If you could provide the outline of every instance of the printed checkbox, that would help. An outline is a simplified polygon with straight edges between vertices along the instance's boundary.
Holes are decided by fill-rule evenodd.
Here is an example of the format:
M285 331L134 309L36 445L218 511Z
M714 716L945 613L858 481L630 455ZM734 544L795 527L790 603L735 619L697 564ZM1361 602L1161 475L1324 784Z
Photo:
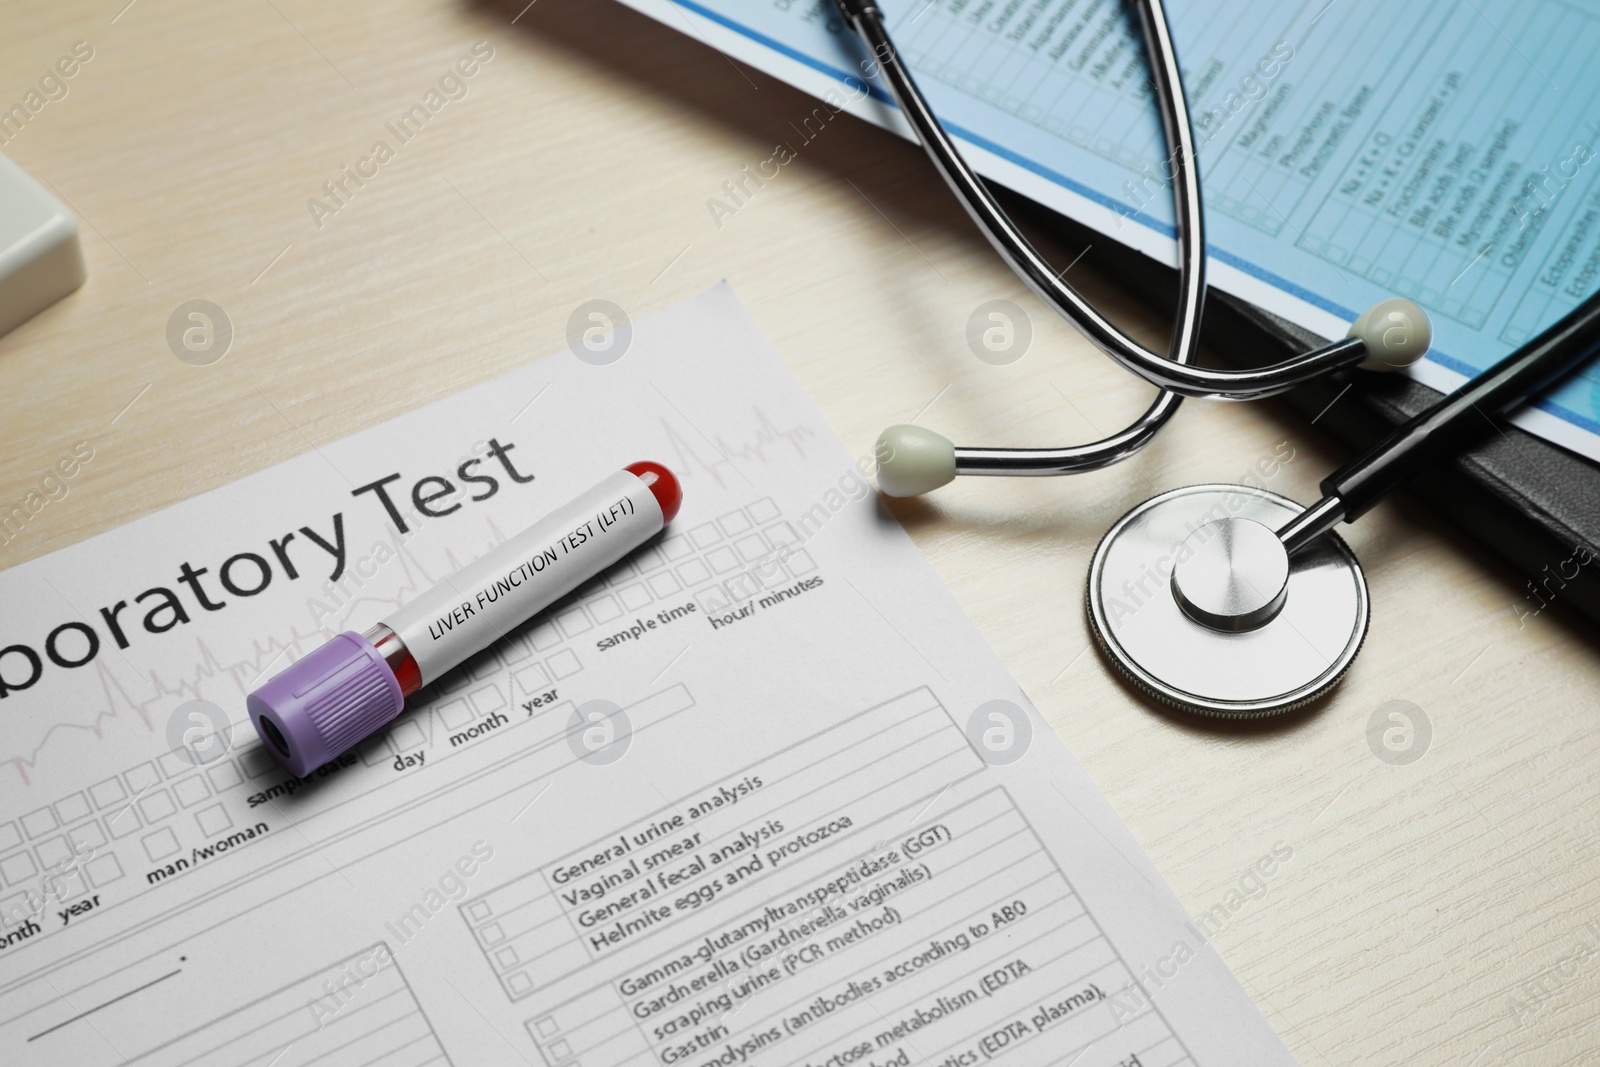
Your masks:
M90 888L82 868L77 868L51 875L51 885L59 890L57 899L63 902L70 902L86 894Z
M679 591L680 587L676 578L671 573L663 573L652 576L649 580L649 585L653 593L658 597L668 596Z
M660 549L668 560L677 561L692 553L694 547L686 536L675 534L664 539L661 544Z
M562 627L562 633L568 637L578 637L579 633L586 633L594 628L594 622L590 622L589 613L581 608L574 608L555 616L555 622Z
M517 996L523 995L532 990L533 983L523 971L507 977L506 982L509 989Z
M232 823L231 817L222 803L216 803L196 813L196 819L202 833L209 835L215 835L231 827Z
M759 532L754 532L738 540L734 546L741 557L747 561L754 561L767 553L767 547Z
M124 873L117 857L114 853L100 856L92 860L86 865L85 870L89 880L95 888L101 888L121 878Z
M497 962L503 969L508 969L517 965L520 961L517 953L514 948L508 947L496 952L495 957Z
M596 621L602 623L608 622L619 617L622 613L622 608L614 594L605 594L589 604L588 609Z
M491 714L506 706L507 700L497 685L492 685L475 690L469 698L475 711L482 717Z
M704 562L698 559L691 559L677 567L676 573L685 586L695 586L711 578L711 572Z
M48 808L42 808L23 816L21 820L22 826L30 838L36 839L55 830L58 825L54 812Z
M548 686L549 677L543 666L535 663L519 670L514 676L520 691L524 695L532 695L543 691Z
M574 608L558 616L556 620L563 634L569 638L577 636L592 629L593 625L586 612L580 606Z
M14 886L36 874L38 869L31 854L26 850L0 859L0 875L6 884Z
M689 535L697 547L705 548L715 544L723 539L721 534L714 524L708 522L697 527L690 531Z
M22 840L22 836L14 822L0 823L0 854L20 844Z
M90 814L91 810L89 802L83 793L79 792L61 800L55 806L55 811L62 825L70 824Z
M571 1056L572 1052L570 1044L566 1039L559 1039L550 1043L548 1050L552 1058L558 1061L564 1060Z
M194 763L186 757L191 754L186 751L181 757L178 753L169 751L158 757L157 763L164 775L169 780L180 778L194 767Z
M179 844L175 835L170 828L164 827L152 833L145 836L142 841L147 855L152 862L157 862L170 856L179 851Z
M763 525L777 518L780 513L778 508L771 498L764 498L748 506L747 510L751 518L759 525Z
M742 534L751 528L751 524L747 516L741 511L735 511L718 518L718 525L725 535L732 537Z
M477 900L468 905L466 909L469 919L475 922L480 922L489 917L493 911L487 901Z
M535 1029L540 1037L547 1039L560 1031L560 1026L553 1017L547 1016L535 1021Z
M106 828L112 839L120 839L140 829L142 824L137 812L132 805L125 805L110 813L105 818Z
M560 680L570 676L581 669L581 663L575 653L568 649L560 652L546 661L547 666L556 679Z
M808 574L816 570L817 566L809 553L802 549L794 552L789 555L786 562L791 573L797 576Z
M559 643L562 639L553 622L546 621L533 628L529 633L529 641L534 650L543 651Z
M718 614L728 609L731 604L721 586L717 585L703 591L696 596L696 600L702 612L706 614Z
M62 867L72 854L72 850L63 835L50 839L38 845L35 850L41 867L47 870Z
M22 923L30 919L35 912L29 903L29 893L17 893L0 901L0 928L8 928Z
M256 778L274 767L275 763L265 748L258 745L245 751L240 760L241 771L246 778Z
M195 774L178 782L173 788L173 793L180 805L185 808L189 808L209 797L209 790L203 775Z
M177 809L167 790L161 789L149 793L139 802L138 807L145 823L150 824L157 822L171 815Z
M494 674L502 669L497 650L493 647L487 648L476 654L468 660L466 666L471 678L475 680L481 680Z
M737 568L739 564L739 557L730 547L722 546L707 554L706 561L716 573L721 574Z
M77 852L81 853L86 850L99 849L107 843L107 839L97 819L72 828L66 836L69 842Z
M427 737L417 722L406 720L396 724L391 729L389 735L394 748L399 752L407 752L420 748L426 744Z
M465 699L456 699L441 705L437 710L437 714L446 727L453 729L458 729L472 722L474 718L473 710Z
M207 774L213 790L220 793L239 784L242 780L235 764L232 760L226 760L209 768Z
M478 929L478 937L485 944L495 944L504 940L505 936L502 926L498 923L492 923Z
M637 610L648 604L652 599L648 590L642 582L637 582L620 590L618 594L625 608L629 610Z

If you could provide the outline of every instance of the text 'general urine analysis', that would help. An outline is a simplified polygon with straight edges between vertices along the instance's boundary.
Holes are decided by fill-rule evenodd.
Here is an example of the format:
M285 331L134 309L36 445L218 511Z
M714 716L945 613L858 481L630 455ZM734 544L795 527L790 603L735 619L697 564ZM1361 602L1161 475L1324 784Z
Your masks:
M1031 1045L1032 1056L1098 1043L1126 1051L1106 1063L1164 1063L1180 1049L1162 1016L1137 991L1136 980L1004 788L962 789L962 801L938 805L945 784L981 775L983 766L931 694L921 689L845 722L738 773L724 777L548 865L462 904L462 914L509 997L535 1010L528 1033L552 1057L575 1055L586 1065L665 1064L722 1067L746 1063L878 1067L916 1062L970 1065Z

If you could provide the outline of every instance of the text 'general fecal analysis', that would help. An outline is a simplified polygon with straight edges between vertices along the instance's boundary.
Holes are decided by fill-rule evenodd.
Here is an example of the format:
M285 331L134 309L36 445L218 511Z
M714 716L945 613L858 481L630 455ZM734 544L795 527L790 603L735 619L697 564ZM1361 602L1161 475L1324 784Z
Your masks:
M875 1067L915 1063L969 1065L1027 1050L1016 1062L1044 1062L1069 1051L1084 1064L1172 1064L1188 1057L1164 1019L1137 993L1132 975L1004 788L982 788L983 761L925 688L881 705L614 830L583 848L462 904L461 912L508 997L529 1014L525 1026L549 1064L628 1065L660 1063L716 1067L746 1063Z

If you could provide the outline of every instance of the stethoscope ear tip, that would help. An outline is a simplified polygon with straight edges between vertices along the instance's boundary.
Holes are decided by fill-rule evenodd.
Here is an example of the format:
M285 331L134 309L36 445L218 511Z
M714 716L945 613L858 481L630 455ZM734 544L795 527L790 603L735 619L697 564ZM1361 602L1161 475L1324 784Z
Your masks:
M913 497L929 492L952 481L957 474L955 448L952 442L937 433L915 425L899 424L887 428L880 434L875 449L878 484L884 494L891 497Z
M1431 346L1432 335L1431 322L1426 312L1413 301L1396 297L1382 300L1365 311L1350 328L1348 336L1361 339L1369 355L1357 365L1362 369L1383 371L1404 369L1421 360Z

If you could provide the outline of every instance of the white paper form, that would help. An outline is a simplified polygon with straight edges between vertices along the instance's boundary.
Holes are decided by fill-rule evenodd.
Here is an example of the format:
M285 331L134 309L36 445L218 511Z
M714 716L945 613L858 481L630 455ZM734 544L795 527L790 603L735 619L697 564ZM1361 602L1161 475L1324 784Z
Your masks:
M725 286L634 325L623 358L602 366L565 352L0 576L0 881L0 1063L77 1065L532 1064L544 1067L1075 1063L1082 1067L1294 1062L1120 822L975 632ZM669 464L682 478L686 502L666 535L417 697L391 729L302 780L279 769L249 731L242 695L339 628L361 629L479 552L620 466L645 457Z

